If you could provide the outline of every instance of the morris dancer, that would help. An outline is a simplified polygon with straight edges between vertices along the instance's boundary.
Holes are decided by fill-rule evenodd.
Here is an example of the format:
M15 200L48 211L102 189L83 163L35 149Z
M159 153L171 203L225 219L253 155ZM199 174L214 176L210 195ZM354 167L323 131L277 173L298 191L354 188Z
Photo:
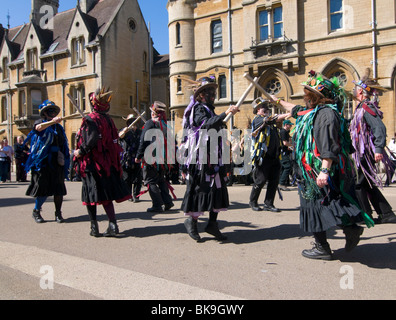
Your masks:
M396 217L390 205L378 188L378 186L382 188L382 182L378 175L378 170L375 163L383 162L387 176L389 177L393 174L392 162L385 150L386 142L386 128L382 121L383 113L380 109L377 96L378 92L381 88L375 80L369 78L369 72L366 70L366 75L360 80L355 82L354 97L359 103L355 110L354 115L349 128L352 138L352 142L356 151L353 157L357 167L358 171L356 186L356 194L363 210L372 216L370 201L378 215L377 223L396 223Z
M209 221L205 229L206 232L214 236L218 240L223 240L228 239L220 232L217 221L218 212L225 210L229 205L228 193L225 179L226 177L226 169L222 162L221 146L219 146L219 155L217 163L210 163L210 141L207 141L207 154L200 158L207 157L206 163L200 163L198 156L196 163L190 158L185 164L188 172L186 179L187 186L181 208L187 217L184 223L190 237L197 241L201 240L198 230L197 223L199 216L203 215L204 211L209 211ZM199 143L200 129L214 129L218 131L223 128L223 121L229 113L234 114L240 110L235 106L230 106L227 111L217 116L214 111L214 102L216 94L217 85L212 78L205 77L198 80L198 86L195 91L192 99L185 111L183 119L183 129L189 129L192 134L188 136L186 143Z
M252 156L253 172L253 178L254 184L251 191L249 204L253 211L261 211L262 209L258 204L258 200L262 189L267 181L268 183L264 204L264 211L280 212L280 210L274 206L274 201L278 186L281 167L280 156L281 143L278 129L276 126L276 121L281 121L289 115L288 113L277 116L271 117L271 102L259 97L253 101L253 113L256 115L252 122L253 158Z
M83 203L87 208L88 214L90 218L91 226L90 235L96 237L100 236L96 215L97 215L97 205L102 205L107 215L109 222L107 230L102 235L106 237L115 237L119 233L113 201L120 202L130 199L131 195L126 184L122 178L122 172L120 155L122 151L121 147L118 143L118 132L113 121L107 113L110 109L111 93L107 92L103 89L89 94L89 100L93 111L85 117L83 119L81 126L77 135L77 149L73 152L79 163L78 170L82 180L82 189L81 198Z
M25 194L36 198L33 213L34 220L38 223L45 222L40 213L43 204L46 200L48 196L53 196L55 207L55 220L59 223L64 222L61 212L63 197L67 192L64 180L68 173L70 159L68 143L64 129L59 123L62 118L57 116L61 109L53 102L49 100L45 100L39 107L39 113L42 119L35 122L32 130L24 141L25 145L30 139L30 153L25 165L25 172L31 171L31 181ZM43 124L52 120L56 123L44 128Z
M142 130L135 125L133 125L131 130L126 133L125 135L120 138L120 143L123 148L123 154L121 163L123 171L123 179L127 184L129 188L133 198L133 202L138 202L139 200L138 195L140 194L142 182L142 172L141 168L140 163L135 163L135 160L140 141L140 138ZM126 122L127 127L133 123L136 118L133 114L129 114L127 118L123 118Z
M151 120L146 121L140 137L140 142L135 161L137 163L143 162L143 177L144 183L149 189L141 193L148 191L152 201L152 207L147 209L147 212L159 213L170 209L174 206L170 192L174 190L168 183L165 178L166 171L168 173L170 168L167 162L167 130L166 105L159 101L155 101L151 107ZM156 141L145 141L146 132L153 129L160 129L164 139L164 154L149 155L156 157L160 161L151 161L152 159L144 159L146 148ZM176 199L175 195L172 196Z
M327 240L326 230L335 226L341 226L346 237L345 249L350 252L358 243L364 228L355 224L364 220L369 228L375 224L367 214L360 209L354 192L353 165L350 155L353 150L349 133L347 129L346 122L342 115L343 101L341 92L336 77L331 81L311 71L309 80L304 86L304 100L306 107L295 105L272 96L273 100L292 113L293 117L297 119L293 139L295 147L295 158L298 166L296 174L299 179L300 211L300 224L304 231L313 233L315 241L313 249L302 250L302 254L305 258L331 260L333 255Z

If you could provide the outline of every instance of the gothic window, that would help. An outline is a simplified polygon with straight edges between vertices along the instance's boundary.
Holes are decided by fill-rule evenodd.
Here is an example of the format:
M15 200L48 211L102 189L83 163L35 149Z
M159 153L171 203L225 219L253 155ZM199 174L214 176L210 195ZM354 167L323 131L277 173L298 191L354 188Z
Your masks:
M330 26L330 31L335 31L343 28L343 0L330 0L329 5Z
M272 95L276 95L277 94L281 91L282 87L281 82L276 78L269 80L265 85L264 87L266 92L267 92Z
M222 50L223 45L222 34L222 24L221 20L216 20L211 23L211 37L212 45L211 43L212 53L214 53L221 52Z
M347 85L348 79L346 74L342 71L337 71L333 73L332 73L329 78L337 77L339 81L339 85L342 87L344 87ZM352 119L353 113L353 101L354 100L350 99L348 100L347 100L344 106L343 114L346 119Z
M337 71L333 73L330 77L330 78L337 77L339 81L339 85L342 87L346 87L344 86L346 85L348 80L346 74L344 72L340 71Z
M72 53L71 57L72 61L72 66L79 65L83 64L85 61L85 42L84 37L78 37L80 38L76 38L72 39L71 45Z

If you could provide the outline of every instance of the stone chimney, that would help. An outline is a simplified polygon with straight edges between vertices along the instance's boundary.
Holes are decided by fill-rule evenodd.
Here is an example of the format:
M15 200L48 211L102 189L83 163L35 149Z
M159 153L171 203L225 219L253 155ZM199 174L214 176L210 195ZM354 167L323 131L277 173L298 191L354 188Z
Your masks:
M99 0L79 0L79 4L80 8L83 13L88 13L94 6L98 1Z
M44 20L48 20L52 18L55 14L57 14L59 6L59 0L31 0L31 11L30 20L39 25L45 22L40 20L44 17Z

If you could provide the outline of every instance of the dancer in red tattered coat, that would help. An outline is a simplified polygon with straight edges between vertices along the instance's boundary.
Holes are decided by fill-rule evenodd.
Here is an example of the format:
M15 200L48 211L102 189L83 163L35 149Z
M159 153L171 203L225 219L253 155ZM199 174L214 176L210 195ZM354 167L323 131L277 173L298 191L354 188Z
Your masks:
M87 208L91 223L91 230L90 235L97 237L100 236L99 230L96 218L97 205L102 204L109 220L109 224L108 228L103 235L109 237L116 236L119 232L117 224L113 201L120 202L130 199L131 196L127 186L122 178L122 171L120 157L122 149L118 142L118 131L113 121L107 113L110 108L111 92L107 92L103 89L89 94L89 98L93 111L83 119L82 124L77 136L77 150L75 150L74 155L79 162L79 173L82 179L82 202Z

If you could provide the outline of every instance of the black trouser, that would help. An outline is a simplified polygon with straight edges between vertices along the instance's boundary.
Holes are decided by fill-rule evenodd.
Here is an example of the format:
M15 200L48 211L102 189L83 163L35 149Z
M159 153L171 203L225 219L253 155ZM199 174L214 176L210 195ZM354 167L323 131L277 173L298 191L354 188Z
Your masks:
M169 189L164 176L164 171L160 168L157 169L156 167L149 165L145 165L143 172L143 177L145 184L149 186L149 193L153 203L153 207L160 207L165 204L166 205L172 203L172 198L170 195Z
M142 180L142 171L139 165L140 164L134 164L133 167L123 168L123 178L127 185L130 190L130 191L134 198L136 198L139 194L141 190Z
M253 178L254 182L250 197L250 202L256 203L260 195L262 189L267 181L268 181L267 189L265 198L264 203L268 205L273 205L276 192L278 187L280 170L281 167L279 159L265 159L262 165L254 168L253 171Z
M279 181L280 186L281 185L288 185L289 183L289 177L291 172L292 166L291 160L289 154L284 152L283 154L282 152L281 169L281 173Z
M358 173L358 177L355 188L356 190L356 195L358 199L360 205L363 210L372 217L372 209L370 203L372 204L374 209L380 217L380 215L388 214L392 212L392 208L379 189L371 181L371 187L362 171L359 167Z

